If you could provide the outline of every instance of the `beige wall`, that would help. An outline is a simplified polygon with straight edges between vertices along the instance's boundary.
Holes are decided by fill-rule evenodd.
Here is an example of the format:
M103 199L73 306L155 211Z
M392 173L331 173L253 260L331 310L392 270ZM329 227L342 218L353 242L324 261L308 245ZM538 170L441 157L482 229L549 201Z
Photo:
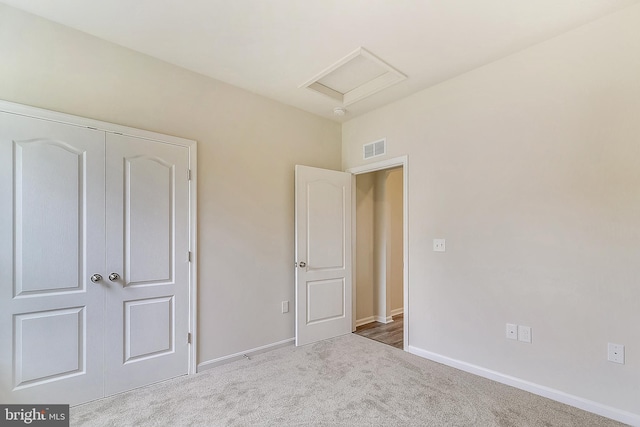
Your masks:
M100 40L0 4L0 99L183 137L198 140L199 254L199 363L290 338L294 335L293 312L281 314L281 300L294 301L293 264L293 212L294 164L300 164L335 169L340 169L340 125Z
M389 298L388 305L388 313L392 315L403 309L403 172L402 168L397 168L386 172L386 215L387 219L386 236L386 241L387 285Z
M414 347L640 415L640 329L639 325L640 269L640 6L635 6L448 81L343 124L343 168L362 165L362 144L387 137L387 158L408 154L409 252L409 344ZM504 339L506 322L532 326L532 345ZM627 358L625 366L606 362L607 342L626 344ZM447 238L447 252L435 254L432 249L433 238Z
M356 246L356 322L361 323L365 320L371 321L374 316L380 322L391 316L393 311L403 308L403 215L402 184L403 176L402 169L394 169L356 175Z
M356 272L354 281L356 288L356 322L372 318L375 312L374 291L374 234L375 220L374 209L375 173L369 173L356 176Z

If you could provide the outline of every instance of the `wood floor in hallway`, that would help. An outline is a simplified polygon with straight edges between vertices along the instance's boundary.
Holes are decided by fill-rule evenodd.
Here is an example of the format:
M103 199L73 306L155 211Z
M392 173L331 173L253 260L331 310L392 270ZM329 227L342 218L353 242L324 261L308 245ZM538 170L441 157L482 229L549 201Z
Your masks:
M367 338L390 345L403 350L403 314L393 316L393 322L387 323L374 322L357 327L354 333Z

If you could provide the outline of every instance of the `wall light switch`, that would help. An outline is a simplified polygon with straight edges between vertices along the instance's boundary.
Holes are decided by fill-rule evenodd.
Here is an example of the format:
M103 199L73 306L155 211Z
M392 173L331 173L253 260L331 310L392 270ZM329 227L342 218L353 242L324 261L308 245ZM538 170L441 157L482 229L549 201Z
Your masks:
M289 301L282 301L282 313L286 313L289 312Z
M445 239L433 239L433 251L438 252L445 252Z

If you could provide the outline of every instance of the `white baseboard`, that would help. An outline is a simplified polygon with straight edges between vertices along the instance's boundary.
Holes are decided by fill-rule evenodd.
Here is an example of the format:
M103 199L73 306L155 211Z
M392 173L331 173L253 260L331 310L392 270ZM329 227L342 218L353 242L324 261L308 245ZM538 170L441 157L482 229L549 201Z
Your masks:
M196 372L200 372L211 368L242 359L246 356L251 357L251 356L266 352L294 344L296 338L292 338L259 347L247 350L226 356L206 361L198 364Z
M374 316L375 321L386 324L389 323L393 322L393 320L392 316L386 316L388 317L380 316L376 316L378 315Z
M356 322L356 327L357 327L374 322L376 321L374 316L370 316L362 319L357 319Z
M467 372L541 396L590 412L621 422L634 426L640 427L640 414L632 413L592 401L557 390L514 377L465 362L447 357L412 346L407 346L407 351L418 356Z
M404 310L403 307L398 308L390 311L392 312L390 313L392 317L395 316L399 315L404 314Z
M393 318L392 317L396 315L392 312L390 316L386 317L378 315L356 320L356 327L360 326L374 322L384 323L385 324L393 322ZM402 309L400 309L400 313L398 314L402 314Z

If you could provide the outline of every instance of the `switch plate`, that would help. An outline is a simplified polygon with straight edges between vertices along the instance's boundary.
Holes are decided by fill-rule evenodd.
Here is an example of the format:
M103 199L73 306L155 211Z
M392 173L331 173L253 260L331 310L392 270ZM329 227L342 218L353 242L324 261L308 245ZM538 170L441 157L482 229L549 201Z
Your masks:
M518 340L522 342L530 343L532 342L531 335L531 328L527 326L518 325Z
M288 313L289 311L289 301L282 301L282 313Z
M433 251L438 252L445 252L446 248L445 245L445 239L433 239Z
M508 339L517 340L518 338L518 325L514 324L511 324L507 323L506 326L506 338Z
M608 355L607 360L615 363L624 364L624 353L625 355L624 345L611 343L608 343Z

